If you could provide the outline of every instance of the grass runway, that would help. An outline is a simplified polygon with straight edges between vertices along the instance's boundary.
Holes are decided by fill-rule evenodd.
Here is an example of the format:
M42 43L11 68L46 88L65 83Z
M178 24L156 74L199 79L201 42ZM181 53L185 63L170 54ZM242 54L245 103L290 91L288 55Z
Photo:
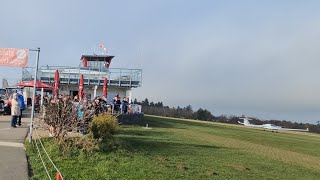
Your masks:
M152 129L145 129L138 126L122 126L122 130L116 138L120 145L116 150L108 152L97 152L89 156L84 155L80 152L65 157L49 142L44 143L58 167L66 179L320 179L320 136L316 134L306 133L273 132L233 125L208 122L151 116L145 116L146 121ZM27 144L27 150L33 171L32 179L42 179L46 177L32 145ZM51 170L53 177L55 172Z

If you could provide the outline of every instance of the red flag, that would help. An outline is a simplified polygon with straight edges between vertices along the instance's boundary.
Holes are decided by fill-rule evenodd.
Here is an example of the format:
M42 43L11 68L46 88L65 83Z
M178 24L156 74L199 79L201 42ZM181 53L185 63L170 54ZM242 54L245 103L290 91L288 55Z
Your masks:
M58 96L59 92L59 87L60 83L59 72L58 70L55 71L54 84L54 96Z
M107 87L108 83L107 85L108 81L106 77L104 80L103 88L103 92L102 96L105 98L107 98L108 91Z
M79 82L80 80L79 86L79 90L78 94L79 98L79 101L81 101L83 97L83 93L84 79L83 74L80 75L80 79Z
M103 43L102 43L98 46L101 48L103 48L106 53L107 53L107 50Z

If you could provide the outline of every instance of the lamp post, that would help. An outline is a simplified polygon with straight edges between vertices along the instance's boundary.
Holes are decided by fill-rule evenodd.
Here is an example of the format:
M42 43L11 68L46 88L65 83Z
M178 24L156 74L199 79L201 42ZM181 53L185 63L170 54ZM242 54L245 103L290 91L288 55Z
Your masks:
M38 49L28 49L31 51L35 51L37 52L36 65L34 80L33 90L32 107L31 115L30 124L29 138L29 142L31 142L32 138L33 128L34 110L35 107L34 106L36 91L36 86L37 76L38 68L39 58L40 48L36 48Z

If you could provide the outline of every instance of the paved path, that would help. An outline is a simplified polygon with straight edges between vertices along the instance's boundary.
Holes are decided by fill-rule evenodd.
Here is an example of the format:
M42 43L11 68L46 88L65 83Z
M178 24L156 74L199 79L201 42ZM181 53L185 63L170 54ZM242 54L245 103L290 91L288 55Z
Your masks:
M24 146L23 144L28 132L28 126L30 119L30 113L28 114L24 111L24 118L22 118L22 126L15 128L10 128L10 124L11 116L0 116L0 180L25 180L29 179L28 176L28 165L25 152Z

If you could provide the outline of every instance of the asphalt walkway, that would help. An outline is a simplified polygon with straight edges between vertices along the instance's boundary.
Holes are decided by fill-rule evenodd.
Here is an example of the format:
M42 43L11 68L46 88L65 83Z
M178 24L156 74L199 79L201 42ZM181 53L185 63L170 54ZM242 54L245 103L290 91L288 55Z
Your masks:
M22 120L22 126L18 126L17 128L10 128L11 116L0 116L0 180L25 180L29 179L28 174L28 164L24 147L24 141L27 135L29 127L28 125L30 120L30 113L24 112Z

